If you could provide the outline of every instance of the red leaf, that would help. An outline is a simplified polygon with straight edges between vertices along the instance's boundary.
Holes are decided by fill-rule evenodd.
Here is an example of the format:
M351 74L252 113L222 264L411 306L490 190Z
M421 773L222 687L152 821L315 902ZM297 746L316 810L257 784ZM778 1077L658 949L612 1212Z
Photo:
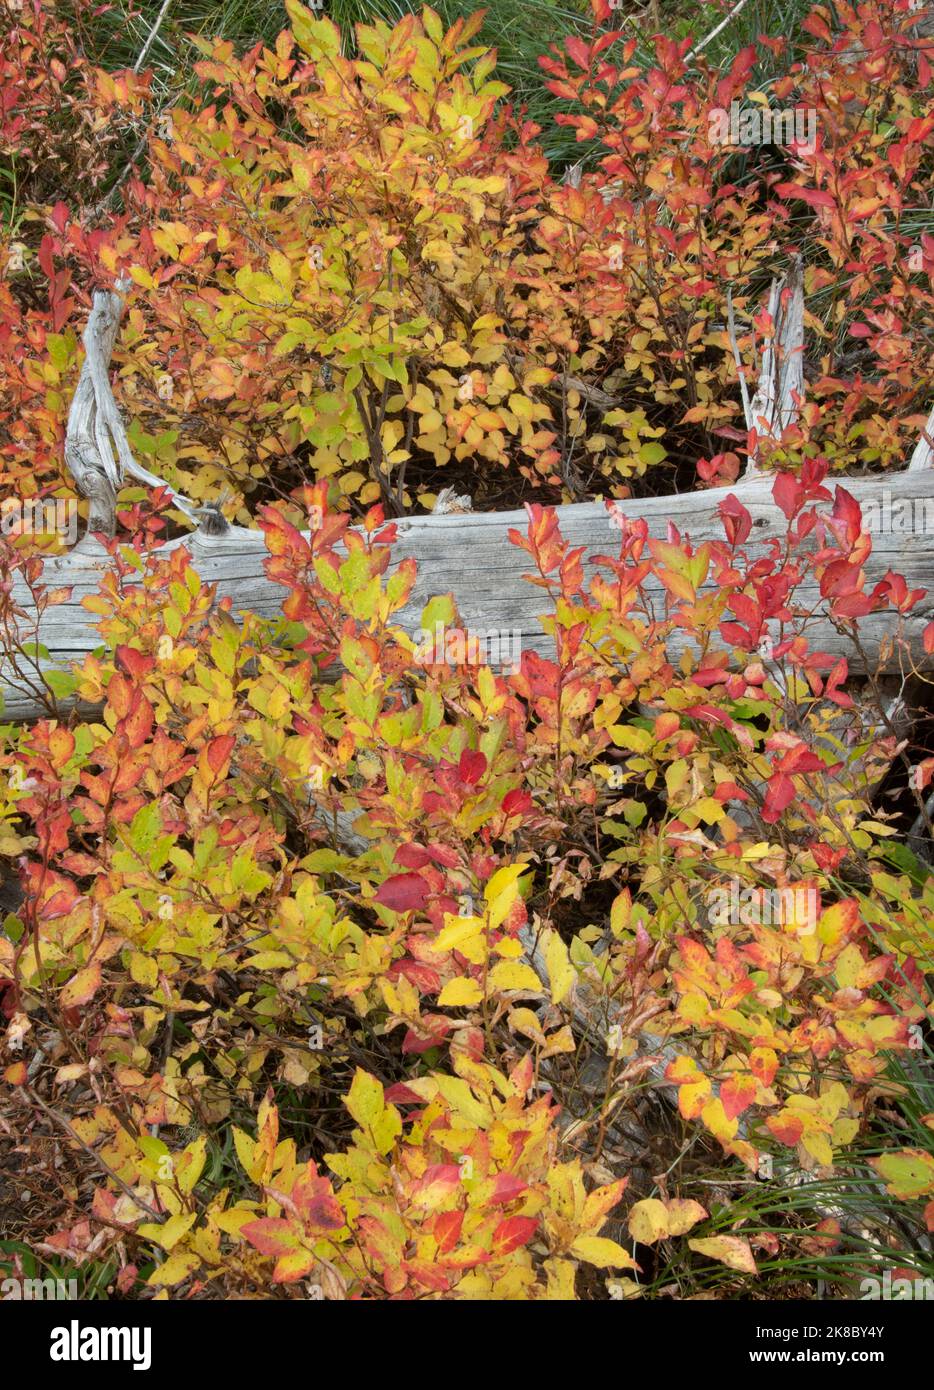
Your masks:
M589 47L580 37L574 36L566 39L565 46L567 52L577 66L585 70L589 69L591 61L591 52Z
M846 528L847 539L852 542L858 538L862 529L862 518L860 505L856 499L841 486L836 488L832 513L834 519L843 522Z
M387 1103L397 1104L409 1104L422 1105L422 1099L404 1083L400 1082L385 1089L384 1098Z
M756 1091L756 1080L751 1076L745 1075L733 1075L720 1086L720 1099L728 1119L732 1119L741 1114L754 1102Z
M793 1147L799 1142L803 1129L803 1121L797 1116L784 1110L779 1117L770 1117L767 1121L767 1126L773 1135L781 1142L789 1147Z
M728 540L732 546L742 544L749 536L752 526L752 519L748 511L732 493L719 505L719 511Z
M753 1073L763 1086L770 1086L778 1067L778 1060L776 1054L769 1048L755 1048L749 1057L749 1064Z
M496 1176L492 1195L488 1198L487 1205L504 1204L514 1200L527 1190L527 1184L516 1175L512 1173L501 1173Z
M108 684L107 691L107 702L118 718L124 718L129 711L135 691L126 677L119 673L115 673Z
M458 1242L465 1214L463 1210L459 1209L449 1212L439 1213L432 1224L432 1233L437 1243L439 1254L448 1254Z
M231 735L224 735L213 739L206 747L206 754L208 765L216 776L220 773L228 760L235 744L235 737Z
M125 671L135 680L139 680L155 667L155 660L153 656L147 656L136 649L126 645L119 645L116 650L116 658Z
M538 1222L535 1218L520 1216L513 1216L501 1222L493 1233L492 1246L494 1254L505 1255L527 1244L535 1232Z
M326 1176L319 1176L315 1164L309 1161L306 1172L296 1181L291 1194L306 1226L318 1230L338 1230L346 1223L344 1213L333 1192L330 1181Z
M431 857L425 848L415 843L410 843L401 846L396 852L393 861L408 869L419 869L431 862Z
M460 1168L455 1164L436 1164L428 1167L423 1175L411 1188L411 1200L418 1205L429 1208L437 1206L458 1189L460 1182Z
M137 696L128 715L117 724L118 732L123 733L127 739L131 750L139 749L147 741L151 734L154 720L153 709L149 701L137 692Z
M55 727L49 734L48 744L50 761L56 772L61 772L73 755L75 750L75 739L71 731L62 727Z
M240 1227L240 1232L261 1254L277 1257L300 1247L295 1233L289 1222L283 1219L263 1218Z
M803 500L803 491L797 479L792 475L785 473L777 475L773 488L773 498L776 504L782 511L789 521L801 507Z
M480 781L487 769L487 757L481 752L464 749L460 758L458 771L461 781L466 785L474 785Z
M794 785L790 778L782 774L777 774L769 780L767 793L763 807L762 818L767 823L773 823L777 821L783 811L794 800L795 794Z
M508 816L521 814L532 809L534 803L530 794L525 789L517 788L506 794L502 803L502 811Z
M375 900L382 905L396 912L417 911L424 906L428 896L428 885L423 877L416 873L408 873L387 878L380 886L375 896Z

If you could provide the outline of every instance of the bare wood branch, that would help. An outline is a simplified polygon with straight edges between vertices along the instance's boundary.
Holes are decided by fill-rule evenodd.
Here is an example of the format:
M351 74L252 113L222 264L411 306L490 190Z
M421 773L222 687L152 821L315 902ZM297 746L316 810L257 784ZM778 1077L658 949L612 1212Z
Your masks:
M782 431L797 420L804 389L803 358L804 318L803 266L800 257L796 257L784 276L774 279L769 292L768 310L774 330L763 350L761 368L756 392L749 406L748 426L756 430L759 441L766 439L781 440ZM752 478L762 474L758 464L758 445L748 461L745 477Z
M139 72L160 29L163 21L172 3L172 0L164 0L161 8L150 30L143 46L134 64L133 70L134 74Z
M685 63L689 62L707 47L741 12L749 0L738 0L719 24L714 27L686 56Z
M753 427L753 420L750 399L737 337L732 294L732 289L727 287L727 298L728 332L737 371L747 431Z
M931 412L907 467L909 471L917 471L934 469L934 407Z
M68 417L65 447L65 461L82 493L90 502L88 532L114 535L116 495L124 476L128 475L151 487L168 489L176 506L197 524L203 512L194 503L136 462L109 382L109 367L118 331L129 281L120 280L113 291L96 291L83 338L85 357Z

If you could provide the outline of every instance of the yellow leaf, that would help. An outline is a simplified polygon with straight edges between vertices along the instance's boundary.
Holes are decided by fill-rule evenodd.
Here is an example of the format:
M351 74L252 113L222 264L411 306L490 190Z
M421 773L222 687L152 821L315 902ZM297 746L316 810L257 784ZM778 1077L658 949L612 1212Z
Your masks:
M505 990L531 990L537 993L542 993L542 985L535 971L528 964L507 961L495 965L489 975L489 983L493 988Z
M522 874L527 871L529 866L524 863L516 863L500 868L489 880L484 891L485 898L488 903L492 902L506 887L513 885Z
M268 698L265 713L270 720L279 720L290 706L290 697L286 688L278 684L272 691Z
M742 1238L730 1236L722 1236L703 1239L693 1239L688 1241L688 1245L691 1250L723 1263L729 1267L745 1273L757 1274L758 1270L749 1243Z
M538 385L548 385L553 379L555 374L552 370L542 367L531 369L523 379L523 387L526 391L531 387ZM562 234L564 233L563 227L561 228Z
M852 943L840 953L835 963L835 973L838 984L842 988L854 987L865 962L859 947Z
M197 1218L197 1213L180 1213L169 1218L163 1223L148 1223L138 1228L138 1234L147 1239L153 1240L165 1250L170 1251L187 1232L195 1222Z
M62 1008L78 1006L87 1003L93 996L101 984L101 968L100 963L95 961L79 970L67 983L61 993L59 1003Z
M547 1279L546 1299L565 1302L576 1301L574 1278L576 1271L576 1267L572 1261L553 1257L543 1261Z
M505 959L516 959L522 956L524 948L521 941L516 938L510 937L505 937L495 944L493 950L495 954Z
M175 1161L174 1169L179 1188L186 1195L192 1192L198 1181L205 1166L207 1150L207 1140L205 1136L201 1136L188 1146Z
M567 945L556 931L552 930L548 934L545 946L545 958L551 990L551 1001L557 1005L567 996L576 980L576 971L571 963Z
M200 1261L198 1256L190 1252L180 1251L172 1255L154 1270L147 1281L148 1285L159 1286L172 1286L181 1282L199 1266Z
M134 950L129 957L129 973L132 980L139 985L151 988L156 985L158 978L158 964L154 958Z
M538 1045L545 1046L546 1038L537 1015L531 1008L516 1008L509 1013L508 1021L511 1029L529 1038Z
M705 1208L699 1203L692 1199L674 1199L666 1204L666 1211L669 1235L674 1236L683 1235L699 1221L705 1219L708 1214Z
M616 1242L608 1238L596 1236L579 1236L570 1249L570 1254L583 1261L601 1268L639 1268L629 1254Z
M477 981L462 977L449 981L443 988L438 998L438 1004L442 1006L461 1007L471 1007L479 1003L483 996L481 988Z
M244 1170L250 1177L254 1177L253 1171L255 1159L256 1142L242 1130L235 1126L233 1126L233 1135L236 1152L239 1161Z
M291 287L293 277L291 264L285 255L280 251L274 250L269 253L268 262L270 271L275 280L284 287Z
M690 811L706 824L714 824L723 819L725 814L722 804L712 797L704 797L690 806Z
M689 772L687 761L679 758L666 769L665 778L668 796L674 798L688 780Z
M482 932L484 924L482 919L477 917L460 917L454 916L449 918L439 934L435 943L438 951L443 952L454 950L462 951L463 945Z
M668 1218L664 1203L657 1199L651 1198L636 1202L629 1213L628 1224L629 1231L634 1240L641 1244L650 1245L660 1239L669 1235Z
M833 1162L833 1149L826 1134L818 1130L806 1127L801 1136L801 1142L805 1150L823 1166L830 1167Z
M249 1208L234 1208L228 1211L220 1213L214 1218L217 1226L223 1231L230 1235L239 1236L240 1230L242 1226L257 1219L257 1211L252 1203Z

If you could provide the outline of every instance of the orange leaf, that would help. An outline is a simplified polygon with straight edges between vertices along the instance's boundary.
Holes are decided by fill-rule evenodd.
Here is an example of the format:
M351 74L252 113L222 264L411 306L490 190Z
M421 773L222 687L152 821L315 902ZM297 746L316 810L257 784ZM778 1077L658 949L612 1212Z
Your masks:
M731 1120L745 1111L754 1102L757 1086L755 1078L751 1075L738 1073L732 1076L720 1086L720 1098L726 1115Z
M81 969L68 981L61 993L59 1002L62 1008L79 1006L88 1002L100 987L102 978L100 962L94 961Z
M505 1255L527 1244L532 1237L538 1225L537 1219L523 1216L515 1216L506 1219L498 1225L493 1234L492 1246L495 1255Z
M58 726L49 733L49 753L51 763L56 772L60 772L71 758L75 749L75 739L70 730Z

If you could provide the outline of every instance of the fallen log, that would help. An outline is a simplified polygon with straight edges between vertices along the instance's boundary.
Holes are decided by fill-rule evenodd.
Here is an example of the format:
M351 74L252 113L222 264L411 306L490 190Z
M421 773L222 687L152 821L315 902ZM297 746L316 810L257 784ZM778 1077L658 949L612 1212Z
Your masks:
M400 519L392 566L411 556L418 562L418 578L410 602L395 621L412 636L420 629L420 613L430 596L451 592L456 598L464 627L470 634L503 634L500 645L554 656L553 640L542 632L539 618L550 606L540 590L524 580L530 558L508 540L509 529L526 529L527 517L523 510L500 513L441 514ZM110 561L101 543L87 537L67 554L46 560L43 582L50 587L70 587L71 598L36 617L31 595L20 580L13 589L16 602L30 613L30 625L22 630L27 641L40 643L49 653L32 663L42 669L64 669L101 645L95 618L82 607L82 599L95 592ZM732 491L750 512L754 526L745 547L751 556L762 554L769 539L785 535L785 519L772 500L772 479L759 477L726 489L625 502L620 508L630 519L645 518L651 535L664 538L670 521L695 543L724 538L717 507ZM270 619L279 615L285 591L266 577L264 538L259 531L230 526L222 535L209 534L203 527L163 548L186 545L203 580L217 586L217 597L230 599L235 614L248 610ZM920 635L934 614L934 549L925 533L900 534L875 534L873 552L865 567L868 588L891 569L904 574L910 586L925 588L930 593L904 622L904 634L917 665L925 661ZM815 614L808 626L812 648L848 658L854 675L869 665L897 672L906 654L884 652L896 628L891 611L869 615L859 623L863 657L827 617L816 584L803 584L797 599ZM557 508L565 539L586 549L585 572L595 555L615 553L618 533L603 503L580 503ZM848 490L863 504L877 505L883 492L894 502L927 502L934 516L934 470L926 469L861 480L843 479ZM29 682L12 672L7 661L0 674L6 719L34 718L43 708ZM658 615L662 617L664 589L651 578L645 587ZM670 643L671 658L676 660L686 641L677 634Z
M531 568L527 555L508 541L511 527L524 532L528 519L522 511L406 517L399 521L399 540L393 548L392 567L411 556L418 562L418 579L409 603L395 621L412 636L420 629L420 612L431 595L453 593L465 629L472 634L502 634L501 646L553 655L553 641L543 633L538 615L549 611L548 599L522 577ZM101 543L87 537L66 554L45 561L43 585L71 588L71 598L36 617L31 595L20 580L14 588L14 600L30 614L23 630L26 641L41 643L50 655L34 662L41 670L66 668L102 645L95 618L82 607L82 599L94 593L110 561ZM696 544L724 537L717 508L732 491L752 514L753 526L746 548L751 556L761 555L769 539L785 534L785 519L771 498L771 478L755 478L734 487L622 503L621 510L630 518L644 517L652 535L664 539L670 520ZM263 533L230 526L221 536L200 529L163 549L186 544L204 581L217 585L217 598L231 598L233 613L252 612L271 619L280 613L286 591L265 576ZM914 662L924 663L921 633L934 615L934 548L924 531L893 535L890 530L873 536L873 552L866 563L867 588L892 569L904 575L910 587L929 590L904 625ZM863 657L825 615L816 584L803 585L797 598L815 613L808 629L812 648L848 657L853 675L876 667L896 628L892 612L874 613L859 621ZM564 537L573 545L584 545L586 559L616 551L617 532L603 503L583 502L557 508ZM859 503L877 506L882 492L934 514L934 470L926 469L844 482ZM34 687L12 671L8 661L0 670L0 687L7 719L30 719L43 711ZM659 617L663 614L663 586L650 579L645 587ZM899 652L881 661L884 670L899 670ZM669 649L675 660L685 640L675 635Z
M526 529L525 512L466 514L459 509L399 520L393 565L411 556L418 563L418 579L410 602L396 622L412 636L419 631L421 609L433 595L453 593L467 633L514 657L524 649L554 655L553 641L542 632L539 618L549 607L537 588L524 580L529 558L508 540L509 529ZM90 506L89 531L114 534L116 493L125 475L156 488L164 484L135 460L110 384L109 366L129 283L120 280L113 291L97 291L84 335L85 357L69 416L65 460ZM52 708L43 684L44 672L68 668L101 645L93 618L81 603L96 590L109 561L105 548L90 534L67 554L46 560L43 582L48 588L71 590L70 597L41 613L20 577L11 596L20 609L19 635L27 654L0 654L0 690L7 719L37 717ZM869 587L891 569L903 574L911 587L934 591L934 552L926 540L934 521L933 412L907 470L844 483L859 501L893 515L897 503L924 509L924 526L874 525L874 549L864 568ZM164 549L186 544L202 579L217 586L217 599L230 598L234 614L250 611L272 619L280 614L284 590L266 577L264 539L260 531L228 525L217 508L198 506L170 488L175 505L198 529ZM759 435L777 437L797 415L803 391L803 293L800 261L795 260L785 275L773 281L768 300L775 334L765 346L755 398L748 399L730 302L730 335L736 357L747 423ZM920 636L934 612L934 600L923 600L903 623L907 651L893 646L894 620L890 611L869 615L860 624L861 652L830 622L816 584L802 585L795 600L813 615L808 631L812 648L848 658L853 675L876 670L902 674L906 665L926 663ZM665 539L670 521L696 545L724 537L718 511L730 488L626 502L620 509L629 519L645 518L651 535ZM745 548L755 558L771 539L784 537L787 524L772 498L772 479L759 473L755 457L734 491L753 516L753 529ZM571 544L583 546L587 560L615 551L616 526L603 503L577 503L558 508L562 533ZM663 615L663 587L651 577L644 586L654 613ZM670 657L676 661L686 640L677 634L670 643Z

